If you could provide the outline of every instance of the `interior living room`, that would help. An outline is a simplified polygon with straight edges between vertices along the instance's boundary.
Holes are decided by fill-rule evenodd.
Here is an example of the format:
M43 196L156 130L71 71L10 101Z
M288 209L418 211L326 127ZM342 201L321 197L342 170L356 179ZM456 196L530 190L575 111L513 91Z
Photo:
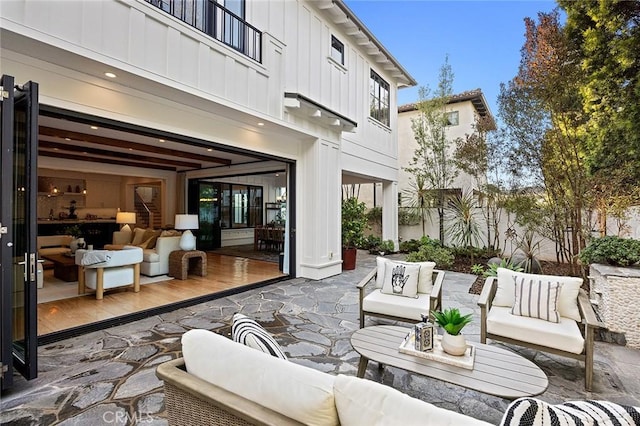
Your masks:
M289 250L285 241L287 221L288 165L254 153L214 149L211 145L197 146L167 135L160 137L147 135L140 129L123 129L112 123L98 122L85 116L81 119L48 115L46 111L39 118L37 217L38 229L38 337L44 341L102 326L107 322L190 303L197 299L206 300L272 282L289 275ZM96 290L78 284L80 271L75 252L82 248L96 251L124 249L124 246L139 246L144 253L140 269L139 293L130 285L107 289L101 299L97 299ZM180 279L170 275L169 258L171 253L180 249L177 235L184 231L176 221L176 217L185 213L197 220L190 227L196 238L196 249L205 253L206 276L191 273ZM147 241L134 241L145 233L156 236L152 244ZM105 268L105 290L108 286L109 271Z

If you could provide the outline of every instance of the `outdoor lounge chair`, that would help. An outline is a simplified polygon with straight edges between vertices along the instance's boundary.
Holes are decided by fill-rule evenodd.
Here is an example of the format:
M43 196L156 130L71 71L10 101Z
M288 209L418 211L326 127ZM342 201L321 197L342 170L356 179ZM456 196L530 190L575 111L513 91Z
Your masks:
M498 268L498 277L487 277L478 302L481 312L481 343L486 343L486 338L572 358L585 362L585 387L588 392L592 390L594 330L603 326L597 318L585 292L581 288L582 278L518 273L504 268ZM523 282L527 285L540 283L544 286L556 283L563 285L558 294L558 323L534 317L512 314L512 306L517 305L516 286ZM537 304L526 303L531 307Z
M391 260L379 257L377 261L378 265L357 284L359 295L360 328L365 327L365 316L373 316L398 321L416 323L422 321L422 315L430 315L431 310L439 310L442 306L442 285L445 275L444 271L432 269L436 264L432 262L413 263L417 265L422 265L420 273L430 275L425 283L418 286L416 297L407 297L386 293L382 290L385 263ZM366 295L367 286L372 283L376 288ZM406 265L411 265L411 262L399 262ZM421 280L428 278L420 276Z

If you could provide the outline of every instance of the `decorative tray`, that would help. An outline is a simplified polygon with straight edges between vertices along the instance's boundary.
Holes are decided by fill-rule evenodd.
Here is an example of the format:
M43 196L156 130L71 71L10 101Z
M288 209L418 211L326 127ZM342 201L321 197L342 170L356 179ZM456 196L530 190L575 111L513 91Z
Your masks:
M415 332L411 330L399 347L399 352L452 365L463 368L472 370L474 365L475 355L475 347L471 344L467 343L467 349L464 355L458 356L450 355L444 352L441 343L442 337L438 335L434 336L433 343L433 349L429 351L419 351L415 349Z

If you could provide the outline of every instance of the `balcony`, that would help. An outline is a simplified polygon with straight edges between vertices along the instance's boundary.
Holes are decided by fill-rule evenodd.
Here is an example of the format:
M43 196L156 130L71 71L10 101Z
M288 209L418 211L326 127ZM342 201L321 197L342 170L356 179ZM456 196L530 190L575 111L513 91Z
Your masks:
M262 32L257 29L235 14L213 0L144 0L147 2L215 39L221 42L257 62L262 63Z

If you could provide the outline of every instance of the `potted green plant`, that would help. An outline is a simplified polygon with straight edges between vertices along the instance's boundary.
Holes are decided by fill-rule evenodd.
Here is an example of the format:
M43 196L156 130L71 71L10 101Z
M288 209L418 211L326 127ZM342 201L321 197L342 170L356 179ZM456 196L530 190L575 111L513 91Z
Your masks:
M448 308L443 311L431 311L435 321L444 331L441 344L444 351L450 355L461 356L466 352L467 346L465 339L461 332L465 325L472 321L472 313L462 316L458 308Z
M342 200L342 231L343 265L342 270L349 270L355 269L357 249L364 236L364 231L367 225L367 221L365 213L366 207L365 203L361 202L355 197L350 197Z

